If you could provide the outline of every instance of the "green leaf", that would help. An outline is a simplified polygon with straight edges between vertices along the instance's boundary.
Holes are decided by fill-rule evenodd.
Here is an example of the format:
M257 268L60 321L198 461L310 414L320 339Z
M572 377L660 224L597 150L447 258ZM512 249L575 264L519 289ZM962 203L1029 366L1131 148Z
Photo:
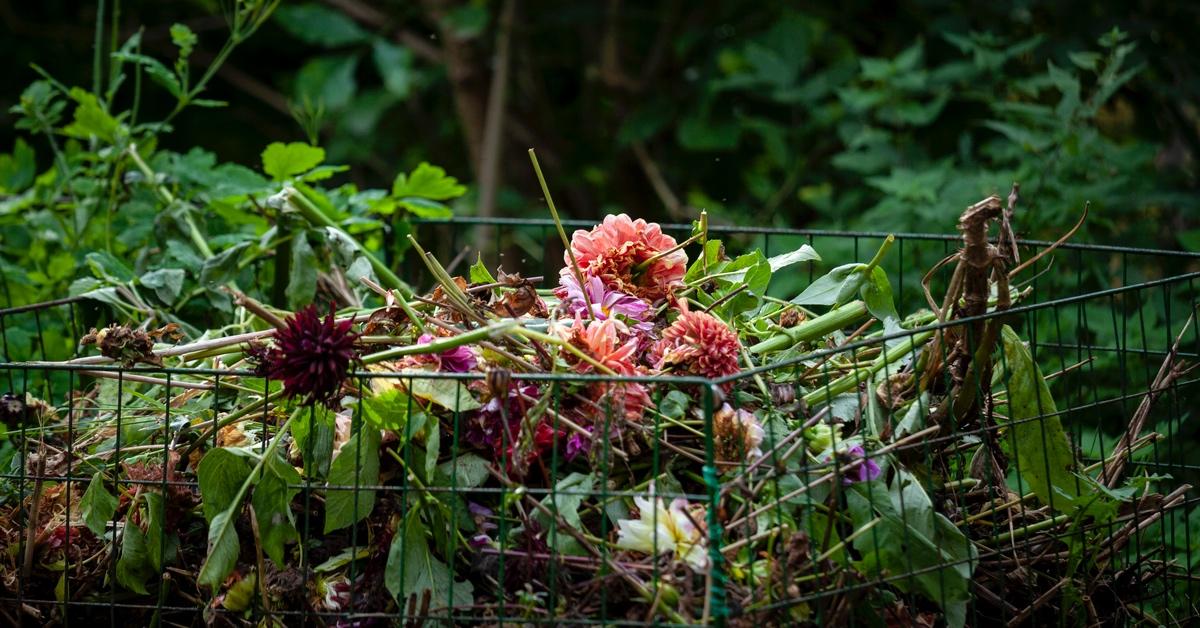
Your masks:
M14 193L23 190L33 183L37 167L34 150L21 138L17 138L11 155L6 154L0 155L0 191Z
M207 452L197 467L197 475L202 501L204 515L211 525L219 514L229 509L251 471L249 454L241 450L233 448L216 448Z
M273 142L263 152L261 156L264 172L277 181L283 181L290 177L303 173L315 167L323 162L325 158L325 152L322 148L299 142L287 143Z
M440 464L437 468L438 474L444 479L438 483L462 490L475 488L484 483L489 476L488 469L489 462L475 453L465 453Z
M155 572L161 572L163 564L163 554L165 547L164 536L166 532L164 519L165 513L165 501L162 494L151 491L146 491L142 495L146 505L145 513L147 529L145 541L147 555L150 569Z
M466 606L474 603L473 584L469 581L454 581L453 574L447 565L431 553L426 530L419 516L420 509L412 509L406 517L403 529L394 536L389 552L384 578L387 589L396 599L403 602L413 596L420 600L429 592L430 608Z
M80 88L76 87L70 90L70 95L78 104L75 110L73 122L62 129L63 134L80 139L86 140L92 137L96 137L107 142L113 142L118 132L121 128L120 122L109 114L96 96Z
M409 433L406 429L410 412L414 405L409 395L395 388L390 388L363 399L363 415L368 424L378 428L391 430L401 434ZM417 405L415 414L421 414Z
M135 277L133 271L120 260L106 251L95 251L85 255L85 261L95 276L118 284L125 284L133 281Z
M182 289L186 274L185 270L173 268L161 268L143 274L139 280L143 286L153 289L160 300L167 305L174 304Z
M208 535L208 555L197 578L197 583L209 586L214 592L218 591L228 574L235 568L240 551L240 545L234 521L240 512L240 504L235 504L229 508L219 513L211 520Z
M294 85L296 99L302 102L308 102L323 105L326 110L338 112L349 106L354 100L357 93L357 82L355 76L359 59L357 53L348 55L331 55L312 58L297 72Z
M881 322L884 326L884 334L890 334L902 331L900 324L900 318L895 307L892 290L886 272L882 267L877 266L872 269L871 276L863 282L860 291L863 300L870 314ZM890 345L906 340L901 338L892 340Z
M303 42L330 48L345 46L365 42L370 35L343 12L332 9L320 3L309 2L295 5L285 4L277 8L274 15L278 23L290 34Z
M441 219L453 217L452 209L440 202L419 197L403 197L395 201L397 205L404 208L410 213L422 218L433 219Z
M102 537L106 529L108 522L112 520L118 506L118 499L108 492L104 485L103 472L97 471L94 475L80 502L80 512L86 527L98 537Z
M821 257L813 247L804 243L801 247L788 253L774 256L768 259L770 270L774 273L781 269L801 262L810 261L822 261Z
M1076 464L1068 439L1060 421L1055 404L1045 380L1027 348L1016 333L1007 325L1001 331L1005 373L1004 386L1008 393L1008 433L1020 479L1028 485L1042 503L1064 512L1071 512L1078 506L1076 499L1080 494L1074 471Z
M579 510L588 495L593 489L595 479L593 475L573 472L556 483L553 492L542 500L542 505L558 516L575 530L582 530L583 526ZM532 516L546 532L556 551L578 555L582 555L583 551L575 538L559 529L555 520L539 509L532 512Z
M858 563L859 570L870 578L889 577L905 574L913 575L891 580L899 590L919 592L946 610L949 624L959 626L963 625L950 615L960 603L970 600L970 581L977 556L974 546L954 524L939 513L933 512L927 501L919 499L916 493L905 493L906 497L913 497L913 504L906 503L902 512L894 501L903 487L893 491L880 480L852 485L846 492L847 504L856 529L865 526L877 517L881 520L872 529L854 540L853 545L863 558Z
M437 465L438 458L440 453L440 433L439 424L434 416L435 420L430 422L425 435L425 445L424 476L427 481L432 481Z
M683 418L687 410L692 403L692 399L690 395L681 390L669 390L658 403L658 410L667 418L678 420Z
M867 265L859 263L851 263L834 268L828 273L813 281L801 294L794 298L791 302L800 305L834 305L846 303L858 291L865 278L862 270Z
M185 24L180 23L176 23L171 26L169 30L172 42L179 50L179 59L186 59L190 56L195 46L198 42L198 39L194 32Z
M375 490L358 488L365 485L377 485L379 481L379 453L380 435L379 430L369 425L363 425L359 431L347 441L331 463L327 482L324 532L328 533L353 524L367 517L374 508ZM330 490L329 487L344 487Z
M687 271L684 278L685 283L692 283L704 277L706 271L711 274L717 272L716 268L720 260L723 249L721 240L708 240L705 244L705 249L703 257L697 259Z
M214 288L231 280L237 273L241 254L250 247L251 242L243 242L230 247L210 258L205 260L199 274L199 283L206 288Z
M284 546L299 539L290 505L292 500L299 492L299 488L290 488L301 482L301 477L295 469L281 458L273 455L265 462L262 476L255 487L251 502L259 528L261 545L265 553L278 565L285 566Z
M372 47L373 58L376 68L383 80L384 87L393 95L401 99L407 98L411 92L414 80L413 55L409 49L392 43L382 38L374 40Z
M113 52L112 57L120 61L134 64L140 66L153 81L161 86L177 99L184 95L182 86L176 74L164 64L155 58L141 54L126 52Z
M316 293L318 268L316 256L305 233L301 232L294 236L292 242L292 256L287 286L285 292L289 308L294 311L298 310L313 302Z
M400 173L395 179L392 190L392 195L398 198L411 197L419 197L432 200L446 200L458 197L466 192L465 186L460 185L455 177L447 176L444 169L422 161L410 174Z
M138 526L127 521L123 528L120 554L116 567L116 580L124 587L136 593L144 595L148 594L145 584L146 580L153 572L147 552L145 534Z
M449 410L457 412L466 412L480 408L481 404L471 395L469 389L460 381L448 379L435 379L427 377L418 377L411 380L411 394L415 397L435 403Z
M487 284L496 283L495 279L483 262L481 252L477 258L477 262L469 268L469 279L471 284Z

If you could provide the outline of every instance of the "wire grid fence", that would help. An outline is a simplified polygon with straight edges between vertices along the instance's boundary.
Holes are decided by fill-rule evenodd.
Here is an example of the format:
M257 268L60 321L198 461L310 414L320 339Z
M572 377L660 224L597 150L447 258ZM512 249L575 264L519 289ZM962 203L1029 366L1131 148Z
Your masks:
M923 397L907 408L889 407L887 386L896 364L914 370L929 340L953 329L970 331L973 319L928 324L903 333L854 339L718 380L691 378L621 378L513 373L504 388L536 387L536 397L548 396L555 443L522 484L494 465L486 478L460 487L459 453L474 450L466 435L479 410L448 410L440 419L441 454L429 459L430 445L400 434L391 446L353 438L354 482L337 485L316 473L288 486L302 550L265 572L279 597L235 606L215 602L194 581L206 551L204 521L193 514L151 513L143 551L158 557L141 593L118 583L123 544L108 545L132 524L115 514L102 540L82 528L79 502L97 471L123 460L109 484L122 501L149 491L199 510L199 484L179 452L222 446L215 429L205 444L192 442L206 422L240 412L262 451L283 420L264 404L235 406L236 399L270 397L278 391L249 371L84 365L48 366L30 362L71 357L85 327L107 315L96 305L75 300L0 310L4 354L0 377L17 400L44 399L54 408L37 423L24 405L6 437L16 451L0 477L6 484L4 619L21 624L102 622L180 625L264 618L285 625L555 624L865 623L854 607L865 604L895 624L927 622L954 606L968 625L1073 625L1094 616L1117 623L1182 622L1194 618L1196 520L1197 432L1192 415L1196 379L1186 375L1156 387L1159 368L1170 354L1185 362L1196 360L1200 341L1195 324L1174 343L1196 306L1197 256L1129 248L1068 245L1033 270L1025 299L1004 314L1049 380L1057 406L1021 420L1033 426L1059 416L1086 472L1096 476L1141 404L1150 401L1148 425L1126 463L1129 475L1149 476L1161 499L1130 499L1106 523L1066 525L1055 509L1024 498L1031 486L1009 476L1007 490L979 480L973 453L983 443L1011 438L1019 426L993 417L1011 390L977 382L986 417L959 425L927 426L919 421L935 411ZM668 429L657 412L635 425L608 412L596 430L624 436L597 440L586 467L564 456L559 412L578 385L665 385L687 392L697 410L693 428L664 441L652 438ZM644 477L656 478L655 496L695 504L705 538L703 569L666 559L638 560L608 544L634 499L648 496ZM884 484L863 483L856 498L843 478L865 464L804 458L805 426L833 416L853 425L877 419L894 435L866 455L885 469ZM468 520L494 540L481 548L452 533L434 551L444 563L437 600L405 593L408 569L429 570L429 550L400 561L400 574L381 573L390 542L421 509L425 527ZM830 260L869 253L884 234L713 228L732 247L760 247L768 257L808 242ZM903 234L889 266L902 312L924 305L920 275L959 245L958 236ZM495 257L524 271L539 266L552 278L561 255L549 222L493 220ZM768 419L762 457L751 459L712 436L723 405L742 403L735 391L768 383L771 393L754 412ZM358 389L461 382L455 393L497 383L473 374L363 372L354 375ZM916 537L923 524L888 519L911 513L904 500L926 499L971 540L974 550L946 546L946 536ZM315 408L298 413L292 427L308 434L298 455L309 466L330 428ZM332 535L323 532L324 505L348 494L351 510L371 516ZM451 255L476 222L421 224ZM837 519L830 506L865 498L871 525L856 525ZM446 470L447 486L423 485L410 470L424 464ZM355 435L367 428L361 397L349 416ZM199 383L211 390L201 405L186 402ZM253 544L242 542L242 568L255 563ZM818 270L781 278L802 288ZM909 352L901 362L878 362L881 353ZM236 527L243 541L256 534L244 519ZM389 577L400 585L394 598L379 583ZM1022 242L1026 257L1048 243ZM157 518L170 534L149 534ZM1100 540L1093 548L1079 548L1081 538ZM686 236L689 225L666 227Z

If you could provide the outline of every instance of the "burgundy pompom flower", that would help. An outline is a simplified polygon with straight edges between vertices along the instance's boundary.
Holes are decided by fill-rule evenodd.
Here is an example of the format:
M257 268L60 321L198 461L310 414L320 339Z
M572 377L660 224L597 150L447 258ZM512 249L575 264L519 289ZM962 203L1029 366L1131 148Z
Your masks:
M741 372L738 361L741 345L738 335L719 319L707 313L695 311L684 311L677 320L664 330L661 339L651 348L651 361L657 369L683 375L691 375L709 378L718 378ZM727 382L723 387L728 391L732 385Z
M270 378L282 381L287 396L302 398L305 404L323 403L333 405L350 371L351 365L358 360L354 345L358 335L351 332L352 321L336 322L332 311L322 320L314 305L310 305L285 320L286 326L277 332L274 347L267 356L267 373Z

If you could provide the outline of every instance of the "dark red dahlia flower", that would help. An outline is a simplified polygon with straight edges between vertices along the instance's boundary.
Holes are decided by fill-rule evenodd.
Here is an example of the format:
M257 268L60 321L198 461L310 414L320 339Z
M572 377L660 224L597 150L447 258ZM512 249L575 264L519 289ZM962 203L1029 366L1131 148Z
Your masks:
M327 405L334 405L352 364L359 360L354 345L358 335L351 332L352 321L336 322L332 311L322 320L314 305L309 305L286 320L286 327L278 331L275 337L275 346L267 356L267 373L270 378L282 381L286 395L303 398L305 404L323 403Z

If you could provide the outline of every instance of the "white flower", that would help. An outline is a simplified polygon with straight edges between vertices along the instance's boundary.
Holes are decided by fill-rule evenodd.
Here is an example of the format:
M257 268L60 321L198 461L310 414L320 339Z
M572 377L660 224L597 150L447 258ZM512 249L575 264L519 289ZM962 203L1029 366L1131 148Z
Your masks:
M635 497L634 501L640 512L639 520L618 520L618 537L617 544L619 548L651 554L673 553L677 560L683 560L697 570L709 566L704 533L694 522L703 517L702 513L690 513L687 501L681 497L673 500L669 507L665 507L662 498L654 497L652 486L650 499Z

